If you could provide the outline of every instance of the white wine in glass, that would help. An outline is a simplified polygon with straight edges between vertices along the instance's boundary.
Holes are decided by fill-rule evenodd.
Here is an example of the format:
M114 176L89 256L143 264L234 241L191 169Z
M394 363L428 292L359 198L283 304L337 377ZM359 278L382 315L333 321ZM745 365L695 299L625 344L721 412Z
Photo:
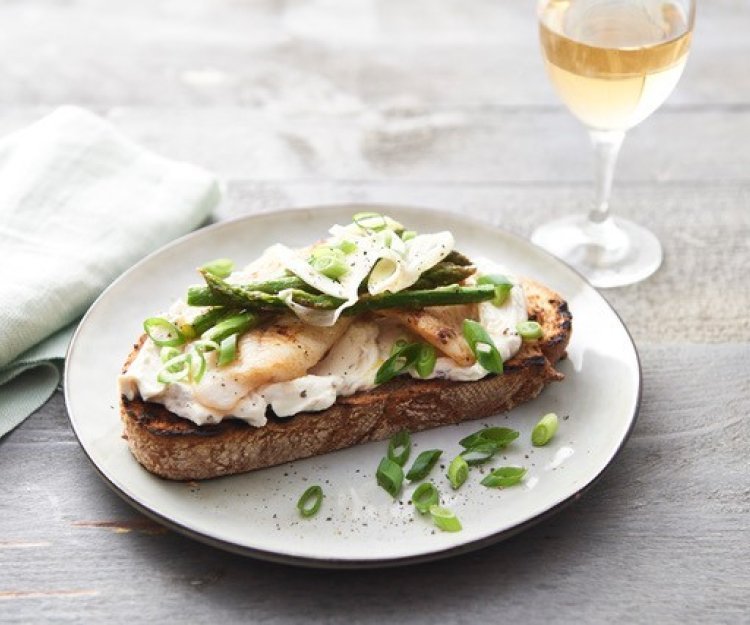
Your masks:
M546 68L554 86L567 107L589 130L596 156L596 202L589 214L568 216L543 225L532 234L532 240L579 269L595 286L609 287L635 283L651 275L661 265L662 253L658 240L651 232L627 220L613 218L609 212L609 199L615 162L626 131L642 121L657 109L672 92L682 74L690 47L694 17L694 0L542 0L539 4L540 35Z

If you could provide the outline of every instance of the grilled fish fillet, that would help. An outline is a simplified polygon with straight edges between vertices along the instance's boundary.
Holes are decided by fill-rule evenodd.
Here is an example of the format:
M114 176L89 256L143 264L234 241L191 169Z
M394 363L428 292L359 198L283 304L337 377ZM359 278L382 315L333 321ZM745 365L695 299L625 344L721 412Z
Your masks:
M260 326L244 334L238 342L238 354L236 360L225 367L211 367L195 389L195 398L206 406L220 410L229 410L243 397L253 390L265 384L288 381L305 375L310 368L317 364L348 328L353 318L340 318L334 326L326 327L310 326L291 314L276 319L272 324Z
M462 324L465 319L472 319L477 320L478 316L476 303L465 305L427 307L420 310L406 310L388 309L380 311L379 315L387 318L396 320L460 365L467 366L474 364L475 358L467 342L463 337Z

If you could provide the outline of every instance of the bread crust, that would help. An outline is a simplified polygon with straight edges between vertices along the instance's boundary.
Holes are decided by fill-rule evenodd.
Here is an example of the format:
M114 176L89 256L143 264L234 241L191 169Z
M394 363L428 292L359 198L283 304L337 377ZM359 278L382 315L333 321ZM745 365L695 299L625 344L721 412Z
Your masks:
M455 382L443 380L418 380L402 377L369 391L338 399L334 406L319 412L304 412L288 418L271 417L265 426L257 428L235 419L227 419L218 424L199 426L170 412L163 405L121 397L121 415L124 425L124 437L137 461L153 474L172 480L199 480L239 473L318 455L372 441L382 440L401 430L414 432L505 412L537 396L548 383L564 378L554 366L564 356L572 331L572 317L563 298L540 283L524 279L523 284L527 299L529 318L538 321L543 329L543 337L537 342L524 342L518 354L505 363L503 374L471 382ZM125 364L125 370L140 349L140 342L134 348Z

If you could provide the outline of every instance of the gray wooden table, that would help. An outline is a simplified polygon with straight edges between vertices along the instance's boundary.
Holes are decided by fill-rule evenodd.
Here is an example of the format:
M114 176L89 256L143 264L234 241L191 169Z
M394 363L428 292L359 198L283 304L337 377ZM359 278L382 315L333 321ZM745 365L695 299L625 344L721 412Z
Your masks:
M294 569L228 555L160 528L120 501L95 474L72 435L60 394L0 443L0 622L173 622L474 623L502 621L524 623L750 623L750 288L750 38L750 6L746 0L712 0L700 3L694 50L678 90L659 112L632 132L624 147L615 185L615 211L650 226L664 243L666 259L659 273L642 285L606 292L639 344L644 368L643 408L633 438L603 479L582 499L552 519L502 544L447 561L388 571L336 573ZM542 73L531 3L447 0L247 1L226 0L28 1L0 1L0 133L16 129L63 103L83 104L107 117L138 141L170 157L187 159L215 170L227 180L227 197L216 218L292 206L351 201L410 203L468 214L527 235L537 222L588 206L591 156L583 130L559 104Z

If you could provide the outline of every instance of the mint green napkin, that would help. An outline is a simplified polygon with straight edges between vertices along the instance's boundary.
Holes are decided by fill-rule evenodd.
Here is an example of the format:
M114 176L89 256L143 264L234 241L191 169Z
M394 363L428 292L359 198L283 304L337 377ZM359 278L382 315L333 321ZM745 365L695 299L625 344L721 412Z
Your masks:
M72 323L80 317L95 298L119 274L151 251L202 224L220 199L216 178L207 172L189 164L167 160L134 144L102 119L82 109L64 106L41 120L0 140L0 437L9 431L45 402L59 383L61 363L73 329Z

